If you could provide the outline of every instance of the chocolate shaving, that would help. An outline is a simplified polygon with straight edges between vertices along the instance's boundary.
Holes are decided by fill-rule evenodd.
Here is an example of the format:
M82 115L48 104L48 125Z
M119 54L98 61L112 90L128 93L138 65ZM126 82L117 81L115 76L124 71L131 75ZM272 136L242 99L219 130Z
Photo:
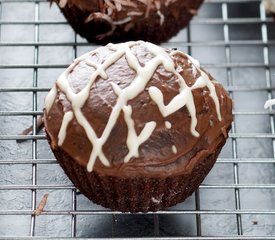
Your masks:
M105 0L105 4L109 6L107 7L113 8L111 9L115 9L116 8L116 4L115 6L111 1L107 0Z
M104 20L105 21L111 26L111 30L108 31L108 32L101 34L99 34L95 37L100 40L101 40L106 37L112 35L116 28L116 25L120 25L125 24L131 21L131 17L127 17L121 20L117 21L113 21L111 17L109 15L99 12L93 12L86 18L85 23L87 23L91 21L100 21Z
M86 18L85 23L87 23L94 20L96 21L97 20L104 20L110 24L111 25L113 25L112 21L113 23L113 21L110 16L109 16L106 14L99 12L94 12L92 13Z
M38 216L44 211L44 208L46 205L48 197L49 194L47 193L43 195L43 197L40 202L38 206L35 211L35 215Z
M147 6L146 7L145 13L140 12L136 11L132 11L128 13L126 18L120 20L114 21L112 17L113 12L116 10L117 12L122 11L123 6L126 6L131 7L136 9L138 5L134 3L129 0L100 0L98 1L99 7L100 12L91 12L87 18L85 19L85 23L89 23L91 21L105 21L109 24L111 28L108 32L100 34L99 34L95 37L99 40L101 40L107 37L112 35L117 27L117 25L121 25L126 24L124 27L125 31L129 31L133 26L132 24L127 24L132 20L132 16L140 16L144 14L146 18L148 18L150 13L151 6L155 6L158 11L157 12L160 17L160 24L161 26L164 20L164 15L160 12L161 4L159 1L149 0L136 0L138 1Z

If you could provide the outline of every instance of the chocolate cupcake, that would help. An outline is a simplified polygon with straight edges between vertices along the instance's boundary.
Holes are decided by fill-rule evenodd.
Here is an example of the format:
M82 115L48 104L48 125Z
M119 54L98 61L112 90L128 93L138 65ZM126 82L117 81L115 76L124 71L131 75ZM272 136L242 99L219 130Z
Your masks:
M203 0L49 0L52 2L56 2L59 6L62 12L75 31L91 42L103 43L118 42L129 40L138 40L140 39L157 43L163 42L175 35L184 27L188 24L191 18L195 15Z
M186 54L175 50L164 49L148 42L139 41L116 44L108 44L78 58L62 73L45 99L44 121L46 134L52 150L63 169L78 189L93 202L114 210L125 212L144 212L161 210L183 201L195 191L211 169L227 138L232 120L232 102L225 89L206 72L200 66L199 62Z

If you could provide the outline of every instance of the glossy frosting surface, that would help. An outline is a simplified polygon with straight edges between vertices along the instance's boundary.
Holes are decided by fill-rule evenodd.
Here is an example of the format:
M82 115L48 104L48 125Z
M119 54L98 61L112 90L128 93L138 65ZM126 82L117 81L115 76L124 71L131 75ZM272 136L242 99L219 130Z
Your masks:
M227 138L227 133L232 121L232 102L224 88L202 69L197 61L191 57L181 52L164 49L152 44L140 41L114 45L110 44L99 48L78 58L59 78L56 84L46 98L46 107L44 119L46 131L51 141L52 149L61 148L81 165L87 167L88 171L95 171L100 175L121 176L157 176L178 175L191 170L200 161L215 151L218 146Z

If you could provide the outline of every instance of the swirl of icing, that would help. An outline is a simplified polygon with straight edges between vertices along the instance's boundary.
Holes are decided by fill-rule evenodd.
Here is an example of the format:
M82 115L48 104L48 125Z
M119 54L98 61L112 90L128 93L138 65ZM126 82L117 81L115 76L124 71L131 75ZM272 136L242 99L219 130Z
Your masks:
M156 127L156 122L152 121L146 123L138 135L135 129L135 123L132 117L132 108L129 102L143 92L146 91L146 87L159 66L163 66L165 70L169 72L176 77L179 87L179 92L166 106L164 103L164 96L160 89L154 86L149 87L148 92L149 96L156 105L164 118L174 113L185 106L190 114L191 120L190 131L194 137L199 137L199 133L196 129L197 124L196 109L192 91L199 88L207 88L214 103L217 115L219 121L221 121L220 105L214 85L205 72L201 70L199 62L186 54L176 51L169 53L162 48L148 42L137 41L118 44L108 44L106 47L112 51L101 64L94 63L88 59L95 51L90 52L78 58L61 74L56 83L45 99L45 107L46 113L49 113L56 98L59 92L63 93L71 104L72 110L68 111L64 114L58 137L58 145L61 146L66 138L67 127L74 117L78 124L82 126L92 146L92 148L87 166L87 171L92 172L97 157L105 166L110 166L110 162L103 152L103 146L108 139L121 113L123 114L128 130L127 138L126 142L128 150L128 154L124 157L124 163L129 162L131 158L139 156L139 146L150 138ZM101 136L98 136L90 123L83 113L82 108L90 95L90 90L94 85L97 78L108 79L108 75L106 71L113 64L120 60L124 56L129 67L135 71L136 75L132 82L124 88L120 88L116 83L112 82L110 84L117 98ZM85 64L95 69L88 82L84 88L77 93L74 92L69 83L68 78L70 74L80 62L85 62ZM176 54L180 54L187 58L200 75L192 86L188 86L183 78L176 69L173 57ZM132 48L137 45L143 45L154 57L144 64L140 63L138 57L133 53ZM177 154L177 148L173 144L172 153ZM166 121L167 128L171 128L171 124Z

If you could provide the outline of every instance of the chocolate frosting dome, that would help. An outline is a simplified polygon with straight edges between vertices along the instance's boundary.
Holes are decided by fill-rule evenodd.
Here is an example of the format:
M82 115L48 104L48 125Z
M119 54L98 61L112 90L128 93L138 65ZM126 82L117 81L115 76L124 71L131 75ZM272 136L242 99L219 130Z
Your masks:
M61 149L79 164L86 167L88 172L93 171L102 176L138 177L140 176L159 177L176 176L192 170L196 164L215 152L218 146L223 145L232 121L232 102L225 89L204 70L200 66L199 62L188 55L176 50L164 49L148 42L139 41L116 44L109 44L88 53L76 59L61 75L45 99L44 121L47 135L50 140L52 149Z

